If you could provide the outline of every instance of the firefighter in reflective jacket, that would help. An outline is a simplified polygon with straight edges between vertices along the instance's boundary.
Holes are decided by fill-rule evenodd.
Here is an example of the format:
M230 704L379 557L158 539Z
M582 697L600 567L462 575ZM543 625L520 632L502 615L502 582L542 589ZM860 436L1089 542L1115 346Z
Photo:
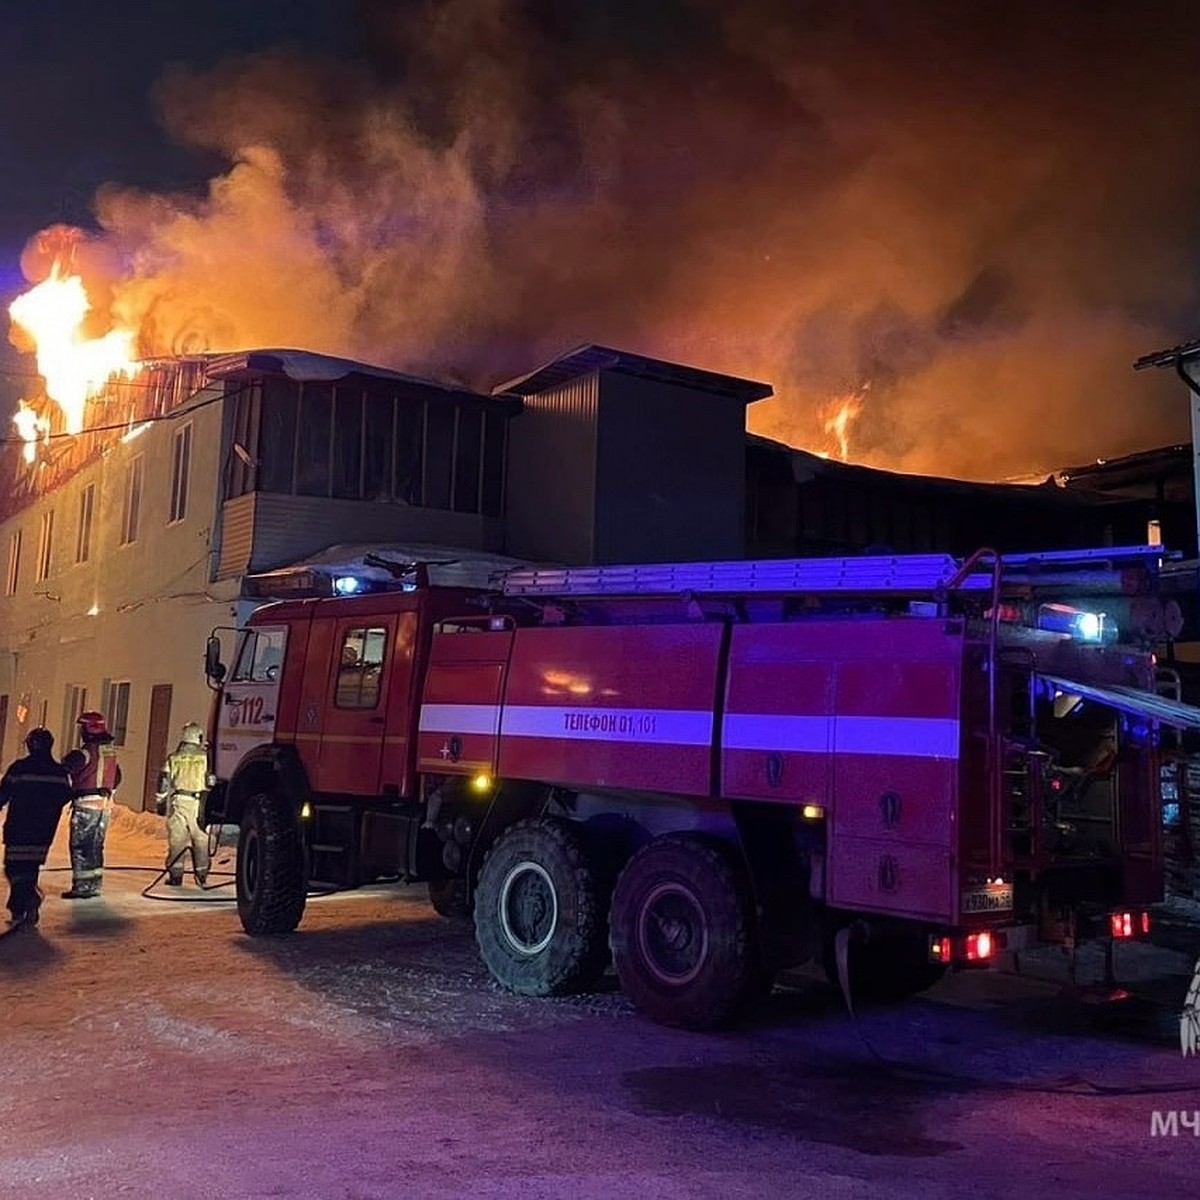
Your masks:
M203 746L202 730L198 724L189 721L182 729L180 743L174 752L168 756L160 773L156 799L158 812L167 816L168 847L166 865L169 886L181 886L184 873L184 861L187 851L191 850L193 870L197 884L205 886L209 869L208 836L198 823L199 811L207 780L207 754Z
M8 807L4 830L4 867L10 890L8 906L14 924L36 925L42 897L38 884L38 875L53 841L63 808L69 800L71 788L68 772L52 755L54 736L45 728L34 728L25 739L28 756L11 763L0 782L0 808Z
M72 781L72 803L70 833L70 849L73 880L71 889L61 894L67 899L91 898L100 895L104 861L104 843L111 817L114 793L121 781L121 771L104 716L97 711L87 711L78 718L81 747L71 751L62 761Z

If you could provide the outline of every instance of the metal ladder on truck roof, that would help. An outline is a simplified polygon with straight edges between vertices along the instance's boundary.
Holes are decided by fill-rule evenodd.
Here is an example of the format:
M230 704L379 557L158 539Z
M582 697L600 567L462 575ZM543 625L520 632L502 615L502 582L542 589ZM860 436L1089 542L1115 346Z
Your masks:
M825 594L932 595L953 582L965 564L947 554L917 555L862 556L615 565L607 566L517 568L500 577L503 594L514 597L587 597L772 594L796 593ZM1034 552L1001 556L1004 582L1026 586L1094 583L1109 590L1120 584L1120 573L1136 566L1153 572L1167 555L1161 546L1134 546L1093 550ZM958 590L982 591L993 587L989 556L981 560L977 572L969 573L955 585Z

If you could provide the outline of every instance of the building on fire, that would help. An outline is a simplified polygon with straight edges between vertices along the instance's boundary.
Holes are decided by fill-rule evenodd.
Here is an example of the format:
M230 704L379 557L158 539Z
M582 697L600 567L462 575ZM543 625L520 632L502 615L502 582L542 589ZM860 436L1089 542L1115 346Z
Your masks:
M771 394L770 386L598 346L586 346L483 394L359 363L286 349L197 356L155 363L89 400L82 433L7 447L0 466L0 753L11 760L30 726L46 724L63 745L83 709L101 708L122 751L125 780L118 800L135 809L152 806L157 770L174 732L185 720L205 721L209 700L201 663L205 639L214 627L238 625L265 598L329 589L334 578L361 567L365 551L448 560L446 582L478 582L515 561L587 563L852 553L1037 549L1141 542L1149 519L1169 521L1165 497L1131 496L1080 477L1033 486L985 485L893 474L832 461L745 433L747 407Z

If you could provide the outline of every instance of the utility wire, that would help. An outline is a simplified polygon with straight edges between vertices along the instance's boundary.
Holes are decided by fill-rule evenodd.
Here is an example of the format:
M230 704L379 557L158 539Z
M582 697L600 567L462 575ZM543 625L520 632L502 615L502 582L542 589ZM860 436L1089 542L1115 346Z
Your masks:
M46 434L30 440L17 436L5 435L0 437L0 444L11 444L26 445L79 437L89 434L103 432L128 431L147 424L177 420L189 416L197 411L221 400L234 399L244 391L244 387L234 392L216 394L195 403L181 407L168 413L105 425L90 426L76 433L63 432Z

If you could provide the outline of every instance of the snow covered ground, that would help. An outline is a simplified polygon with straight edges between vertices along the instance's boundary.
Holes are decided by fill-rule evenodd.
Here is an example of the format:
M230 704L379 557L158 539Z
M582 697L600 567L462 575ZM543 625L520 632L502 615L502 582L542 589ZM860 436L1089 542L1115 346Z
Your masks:
M419 889L376 889L313 900L298 934L278 941L246 938L224 891L153 889L164 903L142 896L165 856L162 819L121 810L108 841L110 869L100 901L66 902L57 897L69 882L63 838L54 850L41 928L0 939L0 1198L217 1197L637 1197L1007 1197L1013 1194L1144 1196L1195 1195L1196 1137L1151 1138L1151 1113L1200 1109L1200 1063L1180 1056L1174 1022L1191 963L1147 948L1124 946L1119 969L1157 994L1164 1005L1100 1010L1061 1002L1049 983L992 975L957 976L919 1002L848 1018L836 994L814 979L795 977L749 1027L720 1037L668 1031L643 1020L615 991L551 1002L522 1000L495 990L477 959L469 928L436 918ZM215 870L230 869L232 852L222 851Z

